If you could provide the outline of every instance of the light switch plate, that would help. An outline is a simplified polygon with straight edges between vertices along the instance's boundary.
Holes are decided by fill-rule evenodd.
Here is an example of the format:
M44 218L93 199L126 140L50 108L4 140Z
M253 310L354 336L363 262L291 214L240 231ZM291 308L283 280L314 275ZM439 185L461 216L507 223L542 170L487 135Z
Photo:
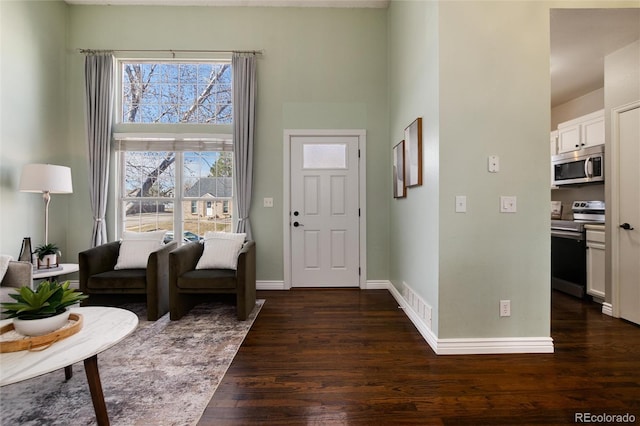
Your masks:
M264 198L263 201L263 206L266 208L272 208L273 206L273 198Z
M455 196L455 212L460 213L465 213L467 209L467 200L466 196L459 195L461 196Z

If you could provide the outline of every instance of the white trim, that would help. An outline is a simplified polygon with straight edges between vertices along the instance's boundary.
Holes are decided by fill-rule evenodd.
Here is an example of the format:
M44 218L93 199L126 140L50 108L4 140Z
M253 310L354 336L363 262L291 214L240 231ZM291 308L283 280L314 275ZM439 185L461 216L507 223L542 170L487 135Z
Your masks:
M554 353L553 339L549 337L519 337L497 338L470 338L448 339L439 339L428 326L427 322L411 307L409 303L400 293L390 281L389 290L409 318L431 348L438 355L462 355L495 354L540 353ZM414 291L404 284L410 292Z
M620 211L619 207L620 199L619 151L620 147L619 132L619 116L625 112L640 107L640 100L611 109L611 141L609 149L610 164L609 173L605 168L605 182L610 182L611 186L610 188L611 200L607 202L608 207L606 211L611 212L610 219L607 219L610 224L611 235L606 236L607 240L611 239L611 299L610 304L612 317L620 318L619 269L619 247L620 229L616 224L620 224Z
M603 302L602 305L602 313L609 316L613 316L613 311L611 303L605 302Z
M361 289L364 290L388 290L391 283L387 280L368 280Z
M439 355L503 354L536 353L554 353L553 339L550 337L512 337L510 338L489 338L443 339L438 339L438 348L436 352Z
M290 200L290 190L291 186L290 177L291 155L290 157L291 138L297 136L357 136L360 155L358 164L359 172L359 206L360 210L359 231L359 258L360 268L359 287L363 289L367 288L366 274L367 270L366 219L367 215L366 208L366 129L285 129L283 140L283 238L284 282L284 289L291 289L291 247L290 240L291 236L290 213L291 209Z
M284 281L270 280L259 280L257 281L256 282L256 289L259 290L287 290L289 289L285 288Z

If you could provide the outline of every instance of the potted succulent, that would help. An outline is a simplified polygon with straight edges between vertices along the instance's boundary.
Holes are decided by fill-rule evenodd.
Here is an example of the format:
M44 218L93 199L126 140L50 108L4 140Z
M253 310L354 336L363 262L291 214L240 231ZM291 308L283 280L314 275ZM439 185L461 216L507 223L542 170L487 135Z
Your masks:
M34 252L37 254L38 260L38 268L49 268L56 267L58 263L57 257L62 255L59 249L54 243L49 243L36 247Z
M8 293L17 302L8 302L2 303L3 313L8 314L8 318L13 318L14 329L21 334L29 336L34 336L46 334L56 330L65 325L69 316L68 307L75 304L88 297L80 292L69 288L69 281L60 284L55 281L42 281L34 292L29 286L20 287L17 293Z

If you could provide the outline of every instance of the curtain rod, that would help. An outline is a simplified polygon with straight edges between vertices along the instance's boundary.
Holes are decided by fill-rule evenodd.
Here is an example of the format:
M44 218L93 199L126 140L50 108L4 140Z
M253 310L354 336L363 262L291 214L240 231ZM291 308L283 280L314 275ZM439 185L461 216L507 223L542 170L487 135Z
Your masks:
M136 52L143 53L141 52L162 53L171 53L175 57L175 53L240 53L258 55L262 55L264 51L262 50L202 50L194 49L196 50L173 49L107 49L103 50L95 49L85 49L81 48L77 50L83 54L89 53L110 52L114 52L131 53Z

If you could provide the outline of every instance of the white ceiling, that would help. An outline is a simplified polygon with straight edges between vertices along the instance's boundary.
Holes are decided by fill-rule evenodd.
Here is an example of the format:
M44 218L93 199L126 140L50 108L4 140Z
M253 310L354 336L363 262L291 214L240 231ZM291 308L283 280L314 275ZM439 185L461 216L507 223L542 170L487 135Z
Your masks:
M604 81L604 56L640 38L640 8L634 9L551 9L551 58L551 107L555 106L603 87ZM252 6L275 7L332 7L355 8L387 8L390 0L64 0L70 4L151 5L191 6Z
M552 9L551 14L551 55L550 59L551 69L551 106L556 106L604 86L604 57L640 38L640 9Z
M387 8L390 0L64 0L70 4L135 5L158 5L181 6L235 6L242 7L249 6L272 7L331 7L354 8Z

